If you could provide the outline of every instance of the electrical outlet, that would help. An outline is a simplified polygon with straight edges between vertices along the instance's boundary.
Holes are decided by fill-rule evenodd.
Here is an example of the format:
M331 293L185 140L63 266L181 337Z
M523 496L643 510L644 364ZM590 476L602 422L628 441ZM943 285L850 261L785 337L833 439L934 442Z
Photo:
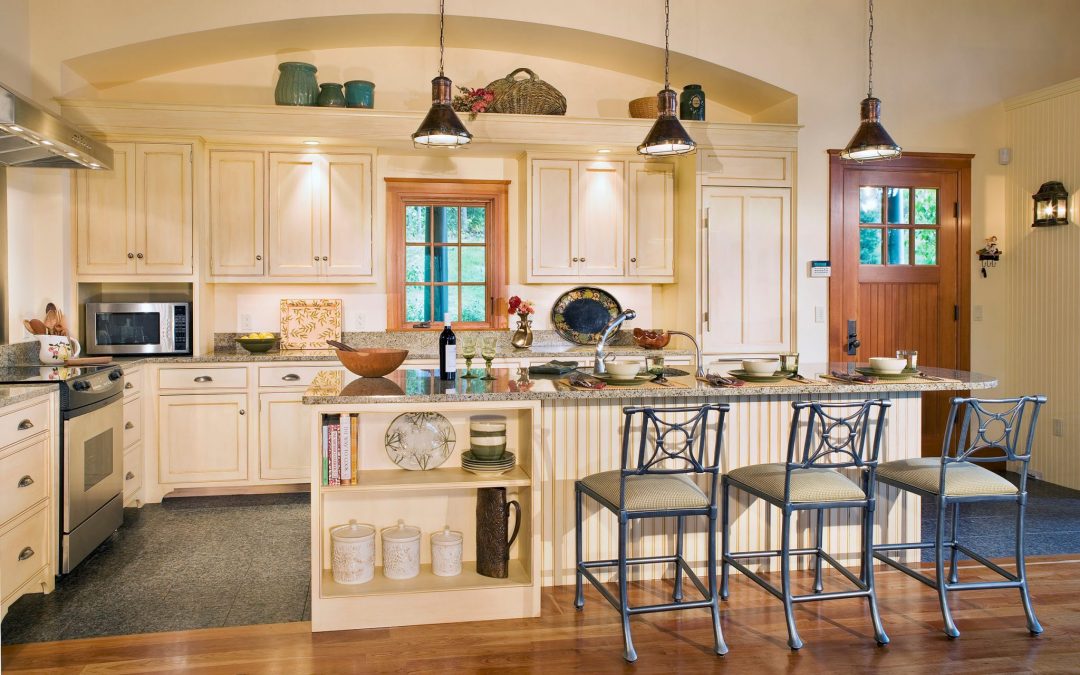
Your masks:
M974 305L972 309L972 321L977 322L983 321L983 305Z
M361 311L356 311L351 314L351 330L356 331L362 331L365 329L366 319L365 313Z
M1064 428L1064 421L1059 418L1052 418L1052 432L1053 436L1058 437L1063 437L1065 433Z
M825 323L826 319L826 312L824 306L814 306L814 319L815 323Z
M252 322L252 315L249 313L241 313L239 317L239 327L240 331L253 331Z

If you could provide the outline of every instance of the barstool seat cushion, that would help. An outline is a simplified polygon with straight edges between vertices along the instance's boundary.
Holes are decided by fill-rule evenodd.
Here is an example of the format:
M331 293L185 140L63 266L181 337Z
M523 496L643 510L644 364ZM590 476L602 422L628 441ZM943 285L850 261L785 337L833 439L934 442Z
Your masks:
M790 497L791 503L817 503L865 500L865 494L858 485L836 470L819 467L799 468L791 470ZM784 493L786 466L784 463L768 463L740 467L729 472L728 477L760 492L779 502L784 501Z
M961 461L948 465L945 476L945 496L966 496L1004 495L1017 493L1018 488L1004 477L974 463ZM935 495L939 493L941 468L942 461L940 457L927 457L925 458L912 458L882 463L878 468L878 476L893 482L911 486L915 488Z
M698 485L685 475L677 474L642 474L627 476L626 480L624 508L627 512L707 508L711 501ZM580 480L581 484L618 508L620 499L620 470L613 470L590 475Z

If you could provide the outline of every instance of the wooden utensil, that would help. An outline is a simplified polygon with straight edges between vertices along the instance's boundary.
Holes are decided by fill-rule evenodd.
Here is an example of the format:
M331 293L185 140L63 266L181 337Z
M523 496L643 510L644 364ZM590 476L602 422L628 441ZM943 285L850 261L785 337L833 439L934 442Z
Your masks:
M29 333L33 335L36 335L33 325L30 320L24 320L24 326Z
M112 356L99 356L97 357L82 357L69 359L64 362L66 366L105 365L112 362Z
M44 323L40 320L35 318L36 319L30 319L29 321L31 333L35 335L43 335L48 334L48 330Z
M355 352L359 350L357 350L340 341L336 340L326 340L327 344L333 347L342 351Z
M48 334L55 334L55 329L59 321L57 309L55 305L51 302L47 304L44 323Z

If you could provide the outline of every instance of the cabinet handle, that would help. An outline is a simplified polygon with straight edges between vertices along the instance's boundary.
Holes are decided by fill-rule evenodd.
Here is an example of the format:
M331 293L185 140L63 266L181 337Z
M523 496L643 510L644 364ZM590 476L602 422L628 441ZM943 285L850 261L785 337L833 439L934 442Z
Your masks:
M194 382L199 383L205 383L212 382L213 378L210 376L203 375L205 376L199 376L194 378Z
M33 422L29 419L25 419L20 422L18 426L18 430L22 431L23 430L27 430L33 428L34 426Z
M139 259L143 259L144 258L144 254L142 253L138 253L136 257Z
M257 261L261 261L262 260L262 256L261 255L257 255L256 258Z
M130 389L134 388L134 387L133 383L129 382L126 382L124 388L125 389Z
M321 259L323 262L328 261L328 257L327 256L323 256Z
M30 475L24 475L19 481L17 487L22 488L28 487L35 482Z
M287 374L280 378L284 381L296 381L300 380L300 376L296 374Z
M126 254L128 259L132 259L135 257L134 254L135 253L130 252Z
M19 553L18 558L19 561L24 561L32 557L35 553L31 547L27 546Z
M632 257L629 262L636 263L637 261L636 257Z
M125 427L123 427L127 430L135 429L135 425L131 422L130 421L125 423Z
M244 409L240 409L242 410L239 410L239 414L243 416L244 414L245 416L246 412Z
M125 476L125 480L131 480L135 478L135 474L133 472L129 471L128 471Z

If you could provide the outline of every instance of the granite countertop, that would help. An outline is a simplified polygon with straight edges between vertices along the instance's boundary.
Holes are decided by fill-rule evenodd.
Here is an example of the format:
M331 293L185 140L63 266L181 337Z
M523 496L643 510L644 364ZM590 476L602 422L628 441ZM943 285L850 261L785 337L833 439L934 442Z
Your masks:
M25 385L0 386L0 408L9 406L47 394L56 390L56 386L52 384L29 384Z
M742 387L712 387L689 376L668 378L677 386L649 388L610 386L600 390L570 390L556 387L557 376L534 376L522 383L516 369L492 369L496 379L489 381L477 379L442 382L434 369L400 369L383 378L357 378L340 372L328 371L319 374L304 394L303 403L311 405L332 404L338 405L382 403L525 400L736 397L848 393L866 394L899 392L954 391L991 388L997 385L996 379L982 374L938 368L923 368L924 373L951 381L922 380L899 382L880 381L874 384L849 384L820 379L821 384L794 384L786 386L748 384ZM810 378L828 371L824 365L806 365L800 370ZM832 364L830 369L843 368L842 364Z

